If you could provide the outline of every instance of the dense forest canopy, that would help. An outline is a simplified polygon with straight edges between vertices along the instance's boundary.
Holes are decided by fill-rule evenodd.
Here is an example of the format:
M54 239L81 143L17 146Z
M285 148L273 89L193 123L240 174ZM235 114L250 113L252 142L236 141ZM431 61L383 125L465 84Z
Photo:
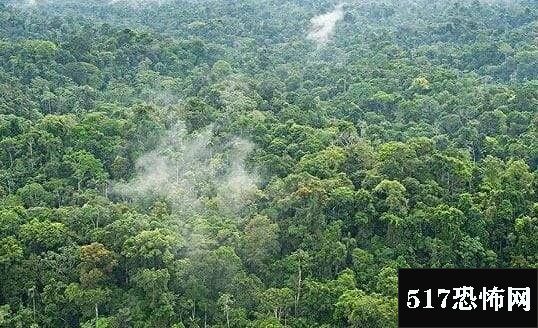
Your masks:
M344 2L317 0L0 0L0 327L252 327L396 327L397 318L397 268L425 268L538 267L538 3L533 0L349 0Z

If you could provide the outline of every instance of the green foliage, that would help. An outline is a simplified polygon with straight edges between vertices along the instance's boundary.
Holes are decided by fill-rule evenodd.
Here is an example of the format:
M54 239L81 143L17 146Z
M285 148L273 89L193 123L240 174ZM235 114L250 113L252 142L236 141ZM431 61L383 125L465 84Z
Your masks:
M536 1L354 1L343 7L344 16L327 42L319 45L307 37L310 20L334 6L331 1L209 1L129 1L67 0L63 1L7 1L0 6L0 275L0 327L134 327L217 328L396 327L397 268L470 267L538 267L538 204L536 197L538 158L538 52L534 39L538 10Z

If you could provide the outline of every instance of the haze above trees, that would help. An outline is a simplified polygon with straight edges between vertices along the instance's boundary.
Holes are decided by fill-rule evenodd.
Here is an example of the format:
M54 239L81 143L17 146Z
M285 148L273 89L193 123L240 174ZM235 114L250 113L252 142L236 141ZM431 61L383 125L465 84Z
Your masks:
M1 1L0 5L0 327L326 327L396 327L397 268L538 267L538 221L537 182L538 150L538 4L534 1L381 1L242 0L77 1Z

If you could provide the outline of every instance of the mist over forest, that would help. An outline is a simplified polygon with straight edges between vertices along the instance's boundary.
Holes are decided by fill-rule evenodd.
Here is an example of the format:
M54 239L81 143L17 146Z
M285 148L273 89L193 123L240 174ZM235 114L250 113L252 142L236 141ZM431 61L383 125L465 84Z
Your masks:
M397 326L398 268L538 268L538 1L529 0L0 0L0 328L20 327L107 328L282 328L384 328Z

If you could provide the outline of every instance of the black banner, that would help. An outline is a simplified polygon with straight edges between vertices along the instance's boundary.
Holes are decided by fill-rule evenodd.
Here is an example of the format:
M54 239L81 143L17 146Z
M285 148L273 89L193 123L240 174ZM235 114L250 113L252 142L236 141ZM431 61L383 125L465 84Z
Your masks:
M400 269L398 282L399 286L398 305L399 327L529 327L536 328L538 324L537 298L538 288L538 270L534 269Z

